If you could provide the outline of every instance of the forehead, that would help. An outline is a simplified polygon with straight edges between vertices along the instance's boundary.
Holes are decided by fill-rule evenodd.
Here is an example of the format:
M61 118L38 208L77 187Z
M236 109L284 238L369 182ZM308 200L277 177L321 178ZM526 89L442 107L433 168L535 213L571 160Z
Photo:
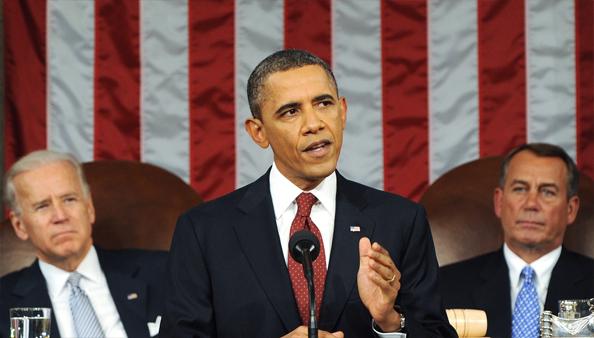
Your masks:
M277 98L294 95L308 89L311 91L323 91L327 94L336 95L336 89L332 81L326 71L320 65L309 65L270 74L264 82L263 90L263 94L264 101L271 98Z
M563 160L557 157L548 157L538 156L529 151L522 151L515 155L511 160L509 164L506 180L509 181L510 179L517 180L537 181L537 182L558 184L560 186L565 187L567 183L567 168Z
M60 161L40 166L31 170L26 171L17 175L13 180L17 193L33 196L37 196L46 194L57 193L64 191L80 191L82 188L75 169L69 162L63 161Z

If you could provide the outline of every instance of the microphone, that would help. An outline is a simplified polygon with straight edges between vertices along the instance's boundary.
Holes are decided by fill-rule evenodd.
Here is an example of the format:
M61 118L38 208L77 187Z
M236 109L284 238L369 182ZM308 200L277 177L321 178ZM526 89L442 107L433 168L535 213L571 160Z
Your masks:
M294 233L289 242L289 251L292 258L299 263L303 265L304 274L307 282L309 295L309 308L308 337L313 338L317 338L318 327L315 315L315 297L313 271L312 262L318 257L320 250L320 244L316 236L310 230L301 230L295 233Z

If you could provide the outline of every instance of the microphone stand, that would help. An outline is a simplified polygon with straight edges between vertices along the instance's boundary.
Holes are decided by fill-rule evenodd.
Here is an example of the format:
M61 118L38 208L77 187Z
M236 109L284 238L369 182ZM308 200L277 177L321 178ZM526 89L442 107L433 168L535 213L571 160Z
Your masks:
M310 252L313 248L309 248L304 250L300 250L303 256L303 270L307 281L309 296L309 310L308 333L308 338L318 338L318 326L315 314L315 296L314 281L312 263Z

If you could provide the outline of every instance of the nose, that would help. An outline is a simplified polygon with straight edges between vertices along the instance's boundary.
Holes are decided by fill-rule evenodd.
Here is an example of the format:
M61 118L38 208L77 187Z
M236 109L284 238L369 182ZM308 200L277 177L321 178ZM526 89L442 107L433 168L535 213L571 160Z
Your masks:
M525 203L525 208L528 210L538 210L539 208L539 198L538 191L532 190L531 190L527 193Z
M52 219L54 223L60 223L67 219L67 214L64 205L58 202L53 204L53 215Z
M324 122L320 117L318 112L312 107L308 107L303 110L303 128L305 134L310 133L317 133L319 130L324 128Z

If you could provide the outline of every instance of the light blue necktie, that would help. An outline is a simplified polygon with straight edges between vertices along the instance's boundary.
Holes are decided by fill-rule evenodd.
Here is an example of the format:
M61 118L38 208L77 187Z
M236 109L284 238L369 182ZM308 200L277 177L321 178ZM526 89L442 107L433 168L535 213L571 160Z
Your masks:
M84 290L79 287L79 283L82 275L77 272L72 272L67 282L71 287L71 293L69 299L70 307L72 314L73 322L76 333L79 338L103 338L104 336L101 326L90 301Z
M522 271L521 274L523 281L522 287L517 295L512 318L512 338L535 338L539 337L540 308L538 296L534 282L535 271L529 266L525 266Z

